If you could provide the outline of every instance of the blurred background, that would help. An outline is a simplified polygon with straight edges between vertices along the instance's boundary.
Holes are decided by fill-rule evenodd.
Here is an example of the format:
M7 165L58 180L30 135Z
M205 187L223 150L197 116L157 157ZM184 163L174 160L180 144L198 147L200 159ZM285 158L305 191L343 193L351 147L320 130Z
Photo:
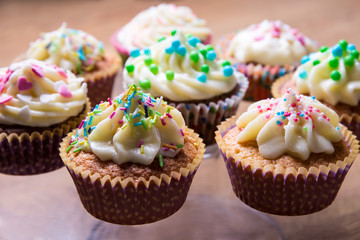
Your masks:
M249 208L236 198L232 191L223 160L217 156L213 158L204 160L195 178L186 203L180 211L167 219L156 223L142 226L120 226L100 221L89 215L82 207L73 184L64 168L50 173L28 177L11 176L0 174L0 239L170 239L356 239L360 239L360 163L358 159L347 176L334 203L324 211L306 216L294 217L284 217L265 214ZM161 3L162 1L142 0L0 0L0 67L8 66L15 58L26 51L30 42L36 40L41 32L48 32L57 29L63 22L67 22L68 27L84 30L104 42L105 47L112 48L109 40L112 34L128 22L138 13L151 6ZM332 46L342 38L360 46L360 27L359 0L329 0L325 1L303 0L299 1L293 0L230 0L210 1L180 0L173 3L190 7L197 16L206 20L214 35L213 43L226 34L266 19L274 20L279 19L302 32L309 37L316 40L322 45Z

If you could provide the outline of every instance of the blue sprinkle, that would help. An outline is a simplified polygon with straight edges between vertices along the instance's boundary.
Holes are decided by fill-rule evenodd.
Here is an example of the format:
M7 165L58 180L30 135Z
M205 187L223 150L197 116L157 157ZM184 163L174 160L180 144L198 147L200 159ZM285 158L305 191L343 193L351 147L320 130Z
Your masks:
M314 100L315 100L315 96L310 97Z
M354 44L349 43L347 46L347 49L350 51L356 50L356 48Z
M136 113L136 114L132 116L132 120L133 119L140 116L140 113Z
M284 111L281 111L281 115L284 115Z
M65 38L67 36L64 32L61 36L63 37L61 38Z
M308 76L307 72L304 70L303 70L299 73L299 77L302 79L306 79Z
M285 120L287 118L284 116L282 116L282 119Z
M302 113L301 112L300 117L304 117L304 113Z
M336 127L337 130L340 130L339 127Z
M301 64L304 64L310 60L310 57L308 56L303 56L301 60Z
M206 118L204 117L201 118L202 123L206 123Z
M227 67L226 65L223 69L223 72L224 76L229 77L233 75L233 68L232 67L227 65Z
M83 128L85 128L87 124L87 121L84 121Z
M83 129L84 133L84 136L87 137L88 136L87 131L87 129L85 128Z
M79 58L83 61L87 60L86 59L86 58L83 51L83 47L80 47L78 51L77 49L77 52L79 56Z
M171 54L174 52L174 48L170 46L171 47L169 47L165 49L165 53L170 55Z
M190 110L190 106L191 105L187 104L185 106L187 110Z
M205 83L207 79L206 75L203 73L202 73L198 75L197 78L198 81Z
M172 48L176 49L175 50L180 47L181 44L179 40L174 40L172 43Z
M209 50L206 55L206 58L211 61L215 60L217 56L215 51L213 50Z
M135 58L139 56L140 56L140 51L137 47L136 49L134 49L130 52L130 56Z
M93 115L91 115L88 122L88 125L91 125L93 120Z
M333 56L336 57L342 57L343 53L343 51L340 45L335 45L332 51Z
M190 37L188 40L188 42L191 46L196 47L197 43L200 43L200 40L196 37L192 36L194 37Z
M280 125L281 121L279 119L278 121L277 119L276 124Z
M287 99L285 98L282 100L287 101Z
M178 46L177 52L179 55L184 56L186 55L187 51L185 47L186 46L180 46L179 48Z
M281 113L279 112L277 112L277 114L279 117Z
M285 68L281 68L278 74L279 74L280 77L284 75L286 71L286 69Z
M150 55L151 53L150 49L148 48L144 48L146 49L143 49L145 55Z
M134 123L133 126L138 126L142 125L142 122L136 122L138 123Z

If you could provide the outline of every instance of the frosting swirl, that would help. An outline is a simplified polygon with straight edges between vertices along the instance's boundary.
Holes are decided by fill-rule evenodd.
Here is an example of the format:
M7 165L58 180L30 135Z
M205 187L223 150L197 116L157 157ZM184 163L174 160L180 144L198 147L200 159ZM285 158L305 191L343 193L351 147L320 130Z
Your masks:
M162 96L173 101L187 101L208 99L231 91L239 81L247 81L243 74L235 71L230 65L229 61L220 60L216 60L216 53L210 45L202 45L197 37L186 37L181 31L177 31L175 35L168 38L153 45L149 48L142 50L137 49L132 51L125 65L127 71L123 71L124 85L126 86L134 83L150 93L154 96Z
M323 100L333 105L340 103L344 103L355 107L359 103L360 97L360 75L359 52L353 44L348 44L345 40L341 40L338 44L330 48L324 46L317 52L303 58L302 63L294 74L294 79L298 92L304 94L308 94L314 96L319 100Z
M77 74L82 74L83 71L88 72L92 70L96 67L96 62L102 59L104 55L103 43L99 41L93 36L79 30L67 28L66 24L64 22L59 29L51 32L41 34L41 37L34 42L32 42L26 54L26 58L32 58L44 61L50 64L54 64L64 69L68 69Z
M126 49L131 50L134 48L139 48L141 49L155 44L160 38L170 36L171 32L175 29L181 30L185 33L198 37L203 42L208 41L211 35L211 31L206 25L206 21L197 17L188 6L177 6L173 4L164 4L164 3L157 6L153 6L144 11L141 12L137 15L117 33L117 41L121 43Z
M2 73L0 73L0 123L11 125L16 124L35 127L45 127L62 122L72 116L78 115L83 109L86 101L87 89L86 83L82 83L83 78L77 78L74 74L69 71L65 72L61 69L54 65L50 65L34 59L29 59L21 62L12 64L7 70L3 69Z
M342 135L339 129L339 117L333 110L327 107L313 97L309 97L302 95L296 95L290 88L283 98L262 100L249 106L248 111L241 115L236 122L237 127L242 130L236 139L240 143L250 141L256 141L261 155L265 158L271 159L275 159L286 153L303 160L307 159L312 151L314 153L319 153L323 152L329 154L334 153L334 148L331 142L337 142L342 139Z
M157 155L161 162L162 156L171 157L175 156L183 146L184 142L184 134L182 130L185 126L184 120L180 112L176 109L165 104L161 98L155 99L141 91L135 85L131 85L129 89L118 97L113 101L108 101L96 106L93 111L89 113L87 118L81 123L77 132L76 136L73 136L72 141L68 150L69 151L73 148L75 152L82 150L94 153L100 160L105 161L111 160L119 165L128 162L139 163L145 165L150 165Z
M241 62L254 62L262 64L277 65L297 65L303 56L311 52L316 51L317 46L316 42L305 36L296 29L294 29L278 20L274 21L265 20L258 24L254 24L243 30L239 31L231 41L229 46L225 54L227 58L234 59Z

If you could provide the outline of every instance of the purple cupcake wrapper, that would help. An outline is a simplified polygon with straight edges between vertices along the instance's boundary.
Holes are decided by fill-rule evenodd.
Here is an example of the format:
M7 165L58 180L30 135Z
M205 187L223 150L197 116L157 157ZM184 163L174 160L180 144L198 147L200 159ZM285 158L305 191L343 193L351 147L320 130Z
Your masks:
M221 126L216 138L220 148L220 151L224 159L234 192L239 199L249 206L258 210L272 214L292 216L310 214L322 210L331 204L334 200L339 190L344 179L357 155L359 147L358 142L353 134L342 126L342 130L352 150L349 157L346 162L339 161L332 167L321 166L317 174L310 170L303 171L298 170L295 175L293 172L286 174L286 170L277 172L275 169L266 171L264 168L255 168L250 165L243 164L241 161L235 161L233 157L227 155L221 147L221 140L227 131L236 126L229 127L227 130L221 130Z
M226 98L225 100L221 100L216 103L211 101L209 104L202 104L204 103L197 104L193 103L189 104L182 103L176 104L170 102L169 104L177 108L181 112L187 126L192 129L197 133L198 133L203 140L206 145L215 143L215 132L219 124L226 119L236 114L238 108L240 103L243 98L248 87L248 81L239 83L239 91L234 95L230 98Z
M351 116L346 114L341 115L340 118L340 122L350 130L352 131L355 136L356 136L359 141L360 139L360 115L356 113L353 113Z
M68 169L76 187L82 203L85 209L92 215L98 219L117 224L127 225L144 224L161 220L170 216L179 210L185 201L194 175L196 171L188 175L187 177L183 176L178 180L172 179L169 185L163 181L159 186L152 180L147 188L142 181L136 187L132 184L129 184L123 188L119 182L113 187L109 180L102 184L99 177L95 181L91 181L90 177L83 178L81 174L77 174L72 170Z
M88 96L90 100L92 108L93 107L94 107L99 103L102 101L106 101L109 98L111 98L111 96L115 79L116 79L117 73L111 75L101 78L102 79L97 79L93 81L87 81L88 92Z
M55 170L64 166L64 165L59 155L59 147L63 137L67 135L68 132L77 127L90 109L90 104L88 100L85 108L79 116L68 121L51 131L47 130L41 133L36 131L30 134L24 133L18 135L14 133L8 135L5 133L0 133L0 173L3 173L13 175L29 175L45 173Z

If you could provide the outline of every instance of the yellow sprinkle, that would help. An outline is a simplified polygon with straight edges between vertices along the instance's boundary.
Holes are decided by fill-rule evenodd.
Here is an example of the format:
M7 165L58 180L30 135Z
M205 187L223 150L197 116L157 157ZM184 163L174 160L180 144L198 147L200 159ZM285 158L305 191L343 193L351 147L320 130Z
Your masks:
M128 124L124 124L121 128L121 130L124 130L126 128Z
M140 151L142 155L143 153L144 155L144 145L141 145Z
M145 112L144 111L139 109L138 112L139 113L143 116L145 116Z
M95 114L93 112L89 112L88 114L87 112L88 117L92 116L93 115Z

